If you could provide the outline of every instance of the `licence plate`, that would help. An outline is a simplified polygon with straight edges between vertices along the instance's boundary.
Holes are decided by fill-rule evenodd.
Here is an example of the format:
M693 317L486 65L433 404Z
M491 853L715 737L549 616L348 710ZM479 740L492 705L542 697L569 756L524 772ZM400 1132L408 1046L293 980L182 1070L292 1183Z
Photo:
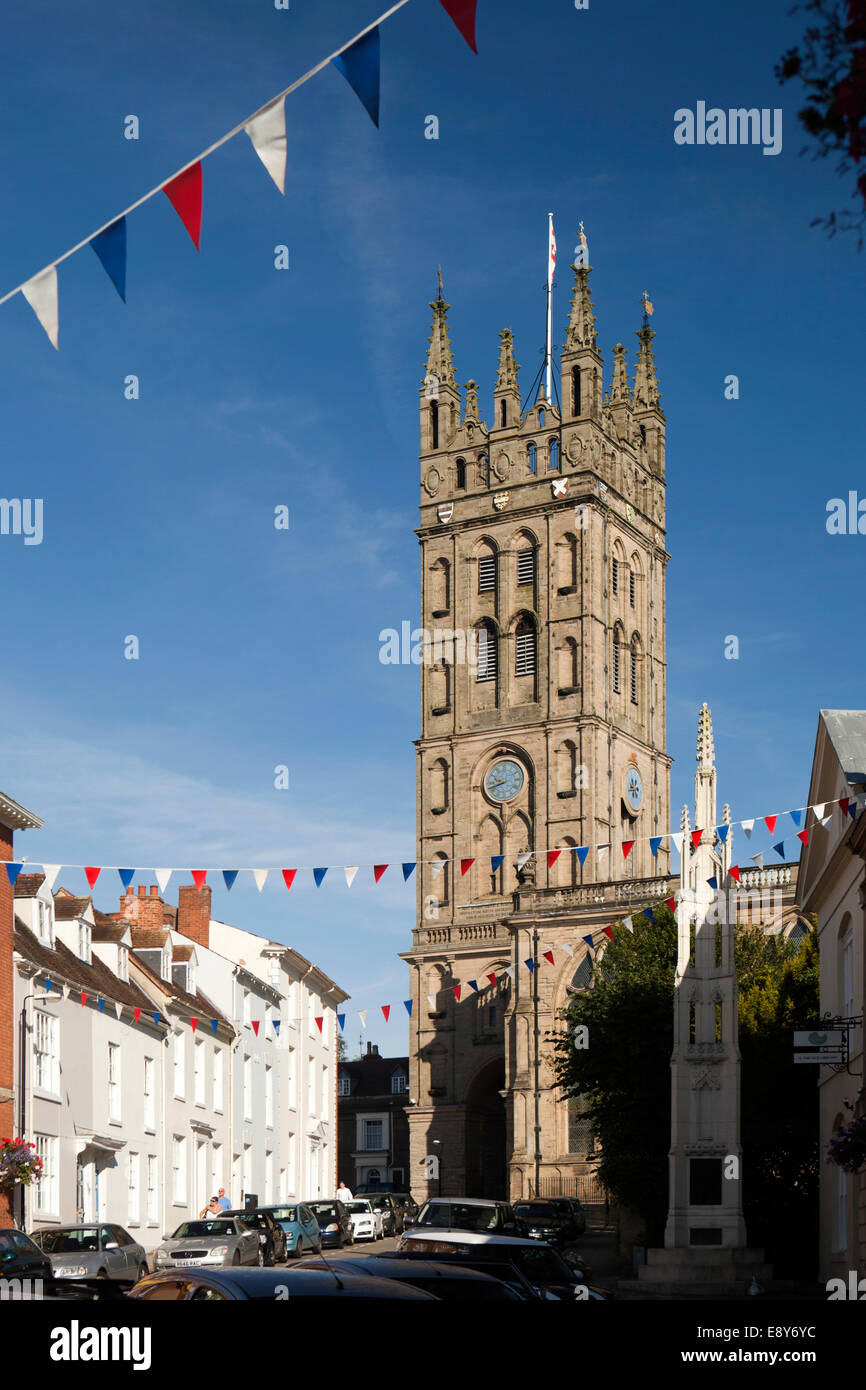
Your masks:
M201 1264L202 1260L198 1258L192 1258L190 1259L176 1259L174 1262L175 1265L180 1267L197 1266Z

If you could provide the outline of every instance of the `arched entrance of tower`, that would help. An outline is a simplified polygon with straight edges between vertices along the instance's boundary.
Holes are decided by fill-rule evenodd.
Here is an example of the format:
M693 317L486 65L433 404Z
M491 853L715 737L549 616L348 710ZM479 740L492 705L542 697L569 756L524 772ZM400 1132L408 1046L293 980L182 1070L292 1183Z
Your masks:
M499 1057L488 1062L477 1072L468 1086L465 1099L466 1115L466 1196L507 1199L506 1147L506 1115L504 1099L500 1094L505 1084L505 1058Z

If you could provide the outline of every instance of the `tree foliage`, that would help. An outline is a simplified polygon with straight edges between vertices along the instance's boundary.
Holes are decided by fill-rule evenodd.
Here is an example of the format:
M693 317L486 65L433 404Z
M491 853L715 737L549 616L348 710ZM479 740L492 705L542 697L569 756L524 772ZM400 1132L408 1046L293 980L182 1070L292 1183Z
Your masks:
M802 42L784 54L774 71L781 83L797 78L804 86L807 101L798 114L801 124L816 146L816 157L838 154L840 173L853 173L856 186L854 210L815 219L813 224L824 225L831 236L838 230L855 230L858 234L858 246L862 246L866 212L866 0L808 0L801 6L817 20L807 26Z
M554 1069L562 1095L579 1099L582 1113L591 1120L600 1152L599 1175L617 1202L642 1216L650 1244L662 1244L667 1208L674 989L677 949L677 924L670 910L657 908L652 922L635 916L633 935L617 925L587 988L574 995L563 1019L564 1031L555 1036ZM812 1069L792 1065L793 1025L818 1015L817 943L813 932L795 943L766 935L760 928L735 927L735 960L738 974L744 1207L751 1238L786 1257L774 1232L787 1224L796 1207L800 1222L815 1220L818 1164L817 1090ZM574 1047L574 1030L580 1024L588 1029L588 1048ZM798 1245L805 1244L802 1224L797 1234Z

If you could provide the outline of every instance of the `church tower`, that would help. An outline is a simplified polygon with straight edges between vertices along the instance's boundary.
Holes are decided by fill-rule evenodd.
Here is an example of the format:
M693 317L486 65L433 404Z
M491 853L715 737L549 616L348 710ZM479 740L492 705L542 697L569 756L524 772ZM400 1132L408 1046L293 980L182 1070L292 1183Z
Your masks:
M483 419L475 380L458 389L441 280L420 396L420 525L422 625L428 637L421 669L421 736L417 743L418 916L409 961L412 999L410 1078L413 1190L424 1192L423 1157L440 1156L442 1192L504 1196L515 1138L510 1094L521 1063L515 1032L516 985L506 972L519 955L511 917L529 886L553 913L563 905L603 900L602 884L669 874L667 839L653 857L648 838L669 832L669 765L665 742L665 436L647 311L639 330L635 380L629 385L625 348L618 343L606 395L586 258L578 254L566 337L560 358L558 402L539 397L522 406L513 334L501 331L490 422ZM622 842L636 842L626 858Z

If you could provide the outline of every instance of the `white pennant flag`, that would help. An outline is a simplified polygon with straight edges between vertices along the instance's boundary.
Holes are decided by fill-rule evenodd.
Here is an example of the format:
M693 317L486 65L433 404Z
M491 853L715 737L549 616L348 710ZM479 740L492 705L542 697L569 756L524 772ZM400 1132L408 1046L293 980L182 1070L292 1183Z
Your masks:
M427 998L430 1009L434 1012L436 1011L436 996L432 994L427 994Z
M823 819L825 806L825 803L821 803L813 806L812 809L817 820Z
M358 866L347 866L343 868L346 880L347 887L351 887L354 879L358 871Z
M624 919L622 924L625 926L628 931L633 933L633 920L631 916L629 916Z
M359 1016L361 1020L362 1027L366 1027L367 1015L368 1010L359 1011Z
M281 193L284 194L287 147L285 113L285 94L268 105L244 127L261 161Z
M763 869L764 863L763 853L760 853L752 856L751 857L753 861L759 869Z
M157 868L154 872L161 895L164 894L172 873L172 869L162 868Z
M684 838L682 831L678 833L671 833L670 837L676 847L678 854L682 857L683 840Z
M822 829L828 830L832 822L832 813L823 819L822 819L820 823Z
M60 865L52 865L42 864L46 885L49 891L52 891L55 882L62 866Z
M602 857L607 855L610 847L609 844L596 846L599 864L601 865Z
M252 871L255 882L259 892L261 892L267 880L268 876L269 870L265 869L256 869Z
M432 877L436 878L444 869L447 861L442 859L431 862L431 871Z
M573 947L571 943L562 943L561 949L565 952L571 957L573 957Z
M743 820L740 823L745 833L747 839L751 838L755 822L754 818Z
M55 349L58 347L59 323L57 270L55 266L50 266L22 285L21 292L33 310Z
M506 967L503 973L505 974L512 980L514 979L515 971L515 967Z
M517 869L522 870L525 865L533 856L533 851L526 851L518 854L517 859Z
M115 1008L116 1016L118 1020L121 1018L122 1010L122 1005L119 1003L115 1003Z

